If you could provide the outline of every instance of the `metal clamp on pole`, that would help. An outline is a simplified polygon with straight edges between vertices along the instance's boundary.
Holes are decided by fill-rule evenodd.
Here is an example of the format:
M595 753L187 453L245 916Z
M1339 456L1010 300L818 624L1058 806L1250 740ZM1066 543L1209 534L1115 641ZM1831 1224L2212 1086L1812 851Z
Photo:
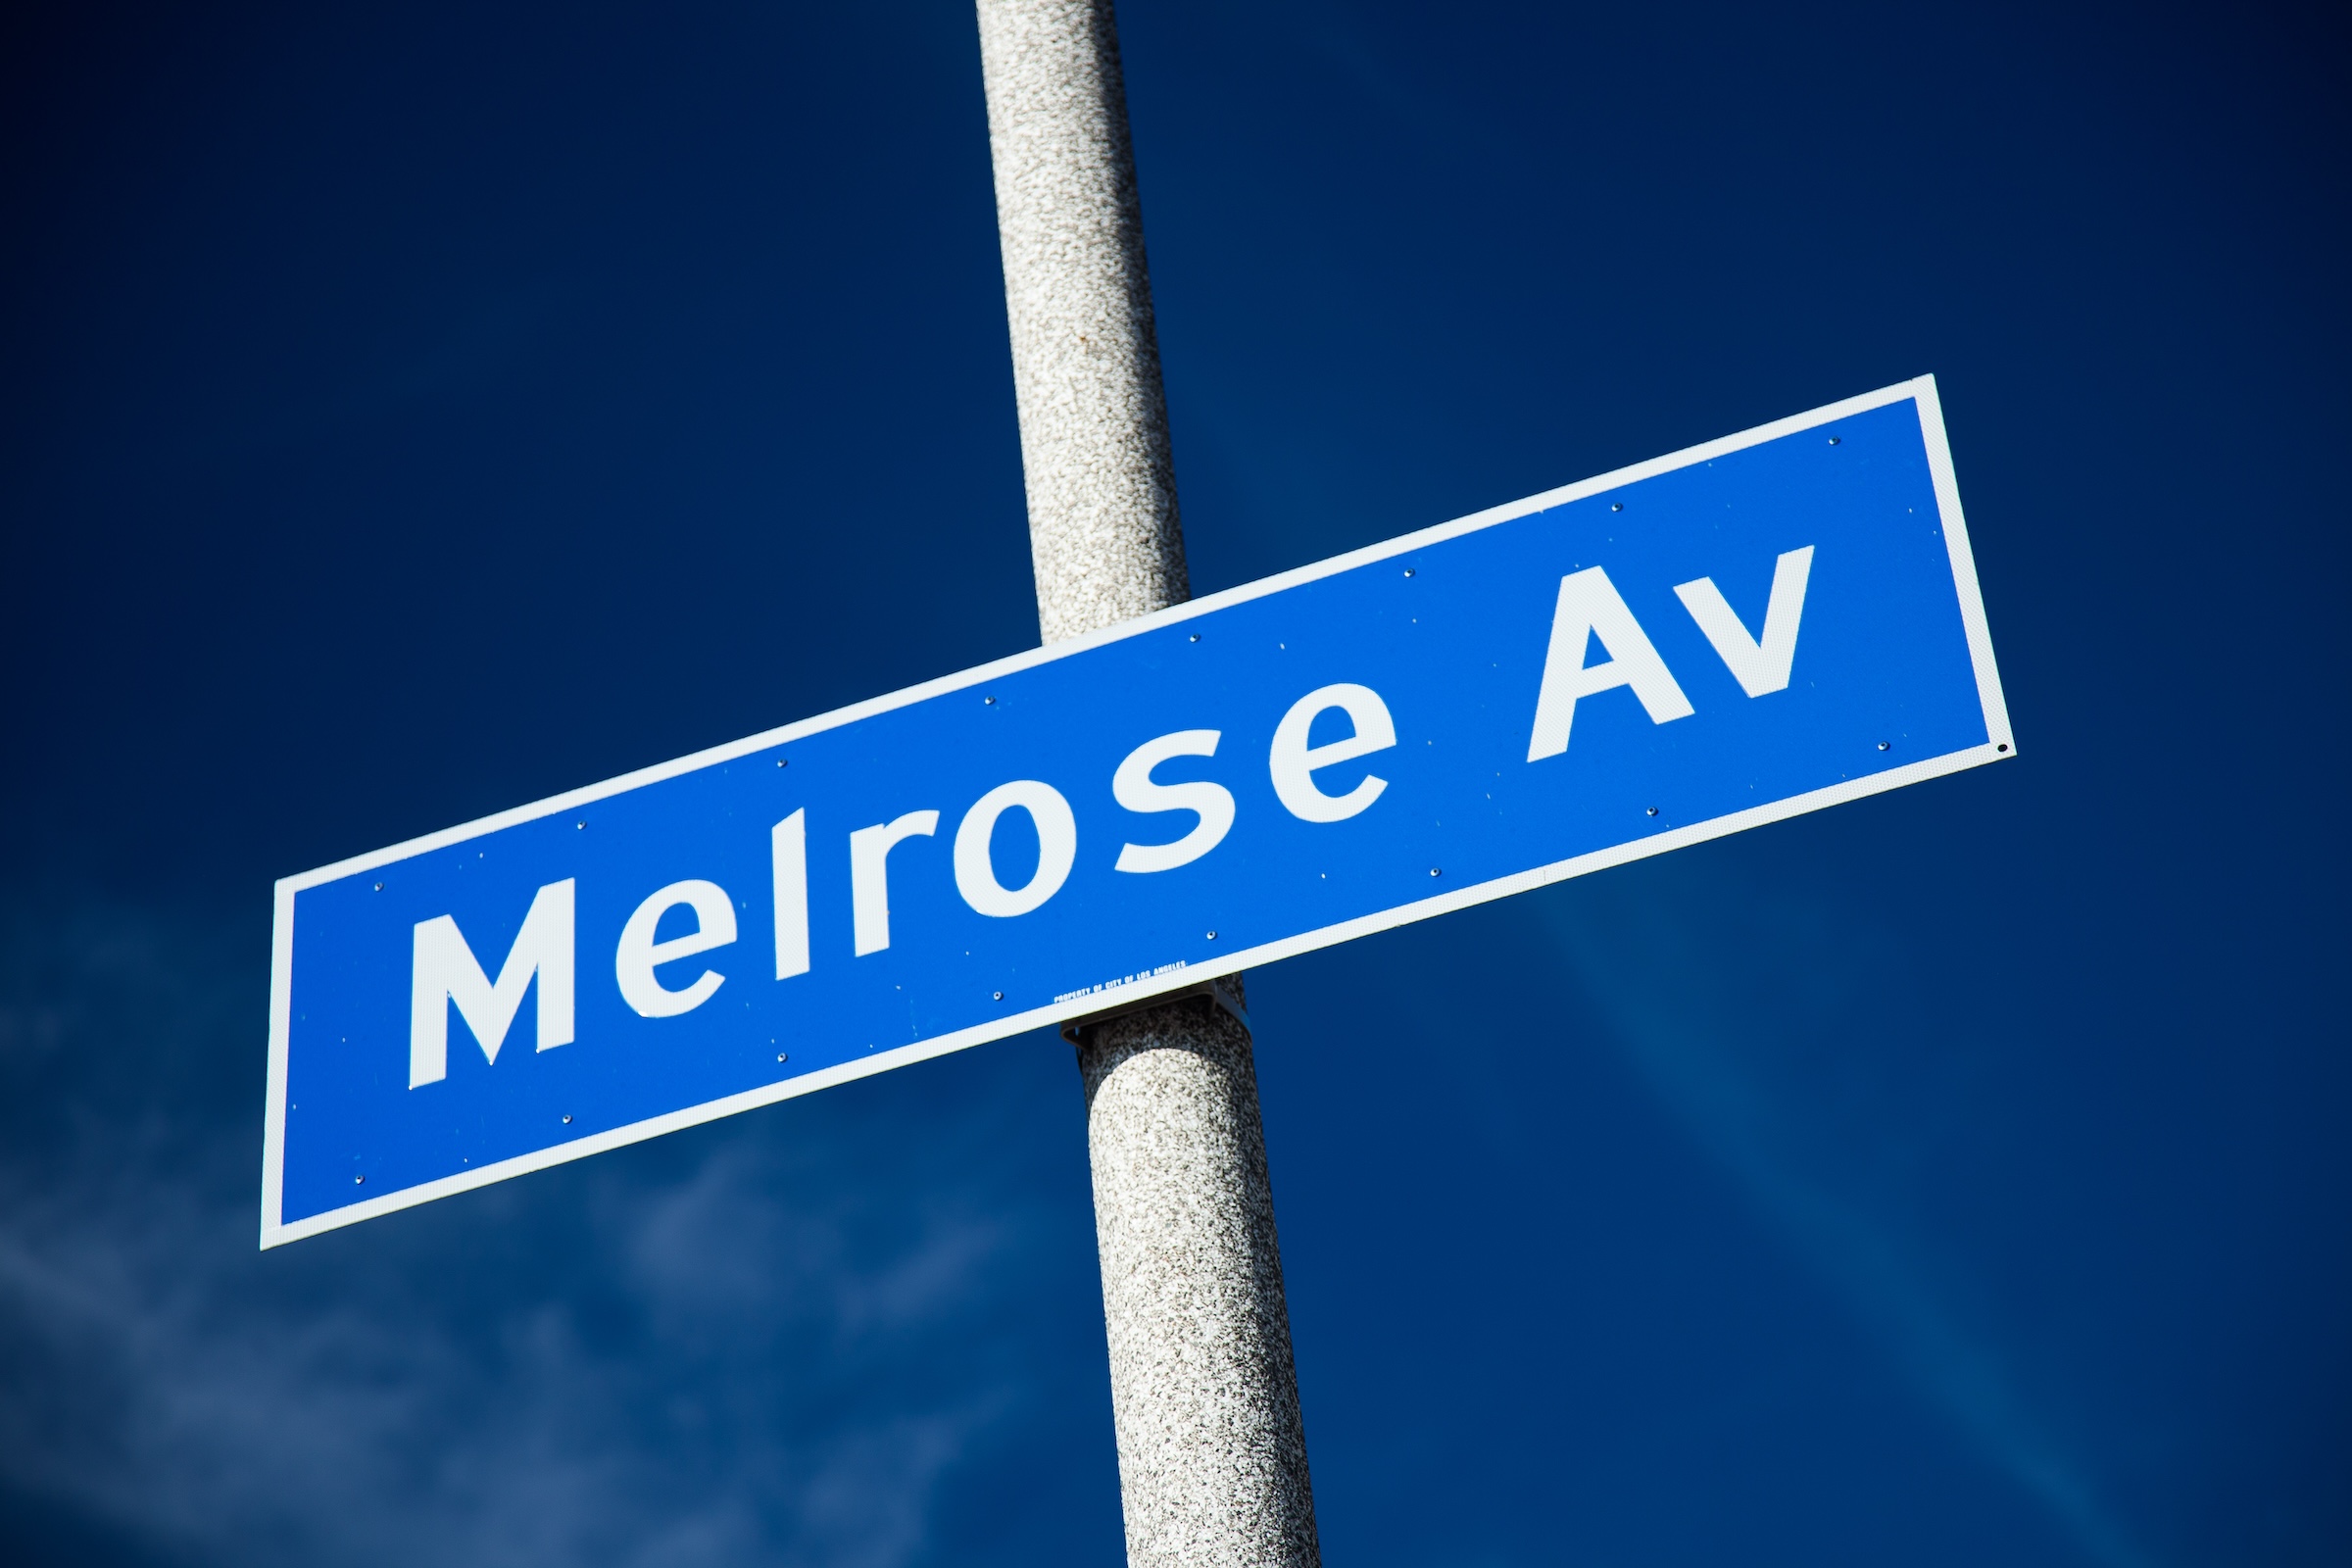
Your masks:
M1135 1012L1174 1004L1195 997L1205 998L1248 1030L1252 1030L1244 1000L1240 976L1220 976L1180 989L1105 1009L1064 1022L1060 1028L1061 1037L1074 1046L1083 1046L1085 1030Z

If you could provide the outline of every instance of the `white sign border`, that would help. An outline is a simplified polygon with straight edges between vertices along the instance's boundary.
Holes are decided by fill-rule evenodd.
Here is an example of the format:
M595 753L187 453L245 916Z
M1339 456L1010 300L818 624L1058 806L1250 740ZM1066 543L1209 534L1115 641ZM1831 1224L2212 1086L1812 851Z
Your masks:
M1198 985L1212 974L1226 974L1868 796L2016 756L1934 376L1922 376L1220 592L1066 641L1033 650L280 880L275 884L270 1035L260 1245L264 1250L575 1159L1005 1037ZM1218 957L1213 969L1195 965L1008 1016L336 1208L287 1224L281 1218L295 896L298 892L741 757L1555 507L1905 400L1915 401L1988 737L1986 743L1492 880Z

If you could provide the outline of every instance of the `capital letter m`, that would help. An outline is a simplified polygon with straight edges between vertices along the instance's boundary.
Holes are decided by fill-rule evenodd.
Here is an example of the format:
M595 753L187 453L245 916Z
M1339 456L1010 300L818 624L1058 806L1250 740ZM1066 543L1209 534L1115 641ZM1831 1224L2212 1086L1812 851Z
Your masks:
M540 887L493 986L451 915L419 922L414 927L410 1089L445 1079L449 1006L452 1002L492 1064L535 976L537 980L537 1049L542 1051L572 1043L574 1023L574 879L567 879Z

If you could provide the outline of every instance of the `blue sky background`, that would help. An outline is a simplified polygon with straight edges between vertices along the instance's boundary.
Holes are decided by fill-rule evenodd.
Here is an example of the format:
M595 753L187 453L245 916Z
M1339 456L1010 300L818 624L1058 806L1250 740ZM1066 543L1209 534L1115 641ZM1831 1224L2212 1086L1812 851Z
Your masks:
M1322 1536L1334 1563L2314 1565L2352 1557L2352 1031L2345 1026L2347 48L2327 8L1254 6L1132 0L1121 20L1195 585L1216 589L1912 375L1938 374L2022 759L1254 972L1252 1007ZM1105 1563L1121 1549L1079 1088L1066 1046L1027 1036L296 1245L254 1251L271 878L1031 646L1036 636L973 21L947 2L887 8L60 10L0 24L0 1543L26 1564Z

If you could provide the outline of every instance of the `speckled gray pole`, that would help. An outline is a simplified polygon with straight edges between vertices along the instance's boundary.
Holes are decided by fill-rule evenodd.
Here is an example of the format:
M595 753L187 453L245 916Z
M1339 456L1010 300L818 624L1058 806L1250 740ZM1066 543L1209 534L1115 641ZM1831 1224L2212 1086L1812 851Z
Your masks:
M1109 1018L1079 1031L1129 1561L1133 1567L1256 1565L1310 1568L1319 1558L1250 1035L1228 1010L1198 997ZM1189 597L1116 36L1110 0L977 0L1040 619L1048 643L1149 612Z

